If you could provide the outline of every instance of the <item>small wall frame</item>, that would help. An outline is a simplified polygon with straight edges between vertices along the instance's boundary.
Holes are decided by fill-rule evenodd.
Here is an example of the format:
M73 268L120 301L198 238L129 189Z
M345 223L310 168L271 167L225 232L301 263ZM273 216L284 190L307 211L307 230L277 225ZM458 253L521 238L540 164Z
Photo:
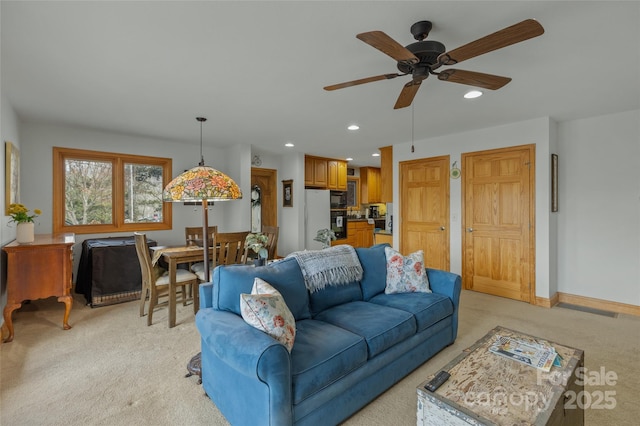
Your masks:
M282 181L283 187L283 207L293 207L293 180L284 180Z
M5 145L5 214L8 215L8 211L10 204L16 203L20 203L20 154L18 148L12 143L6 140Z

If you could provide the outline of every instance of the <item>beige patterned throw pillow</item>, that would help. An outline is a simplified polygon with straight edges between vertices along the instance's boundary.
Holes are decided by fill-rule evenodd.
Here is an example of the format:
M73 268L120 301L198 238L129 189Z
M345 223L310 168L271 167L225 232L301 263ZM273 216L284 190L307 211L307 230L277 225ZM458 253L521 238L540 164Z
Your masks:
M424 257L422 249L403 257L400 252L390 247L385 247L385 252L387 264L387 272L385 294L417 292L424 292L431 293L428 277L424 265Z
M251 294L240 294L240 301L241 313L244 320L250 325L266 333L285 345L289 352L292 350L295 338L296 331L295 320L291 312L287 306L281 294L267 282L261 279L256 277L254 283Z

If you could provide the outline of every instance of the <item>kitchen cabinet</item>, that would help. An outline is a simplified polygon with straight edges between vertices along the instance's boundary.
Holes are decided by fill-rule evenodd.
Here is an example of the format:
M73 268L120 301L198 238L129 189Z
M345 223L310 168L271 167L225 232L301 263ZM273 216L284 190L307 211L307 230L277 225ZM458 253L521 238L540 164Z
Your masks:
M309 188L339 190L347 191L347 162L342 160L310 156L305 156L305 187Z
M380 171L381 189L381 197L380 201L384 203L393 202L393 147L390 146L380 148L381 156L381 167Z
M347 190L347 165L346 161L336 160L327 160L328 176L328 183L327 188L335 190Z
M376 245L377 244L387 243L391 246L393 246L393 236L392 234L384 233L376 233L374 237L374 241Z
M363 204L381 203L381 179L380 168L370 167L362 167L360 170L361 196L360 201Z
M348 244L354 247L371 247L373 244L374 232L374 224L370 224L365 220L349 220L347 227L347 238L338 240L332 241L332 245Z
M320 188L327 188L328 180L327 160L319 157L305 156L305 187Z

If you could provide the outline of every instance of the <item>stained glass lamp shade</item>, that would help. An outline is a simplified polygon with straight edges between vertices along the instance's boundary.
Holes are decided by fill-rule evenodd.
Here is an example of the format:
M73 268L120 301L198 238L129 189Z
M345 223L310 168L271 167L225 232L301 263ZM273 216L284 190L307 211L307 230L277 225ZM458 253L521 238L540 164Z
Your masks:
M208 233L208 202L223 201L242 198L242 193L235 181L225 174L215 169L205 166L202 161L199 166L193 168L181 174L172 180L165 188L163 192L163 201L172 202L202 202L203 212L203 229L204 275L208 280L209 274L209 256L208 252L209 248Z

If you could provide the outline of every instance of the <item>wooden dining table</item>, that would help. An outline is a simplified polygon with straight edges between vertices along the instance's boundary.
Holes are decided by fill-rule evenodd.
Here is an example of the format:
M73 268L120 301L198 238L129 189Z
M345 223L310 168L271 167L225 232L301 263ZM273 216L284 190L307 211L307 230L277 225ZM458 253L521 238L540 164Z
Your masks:
M153 253L152 262L154 266L161 258L168 264L169 280L169 328L174 327L176 322L176 273L178 265L185 263L202 262L204 258L203 248L199 246L179 246L175 247L163 246L150 247ZM195 288L193 292L194 313L199 309L199 289ZM215 250L210 248L209 253L210 260L214 259Z

